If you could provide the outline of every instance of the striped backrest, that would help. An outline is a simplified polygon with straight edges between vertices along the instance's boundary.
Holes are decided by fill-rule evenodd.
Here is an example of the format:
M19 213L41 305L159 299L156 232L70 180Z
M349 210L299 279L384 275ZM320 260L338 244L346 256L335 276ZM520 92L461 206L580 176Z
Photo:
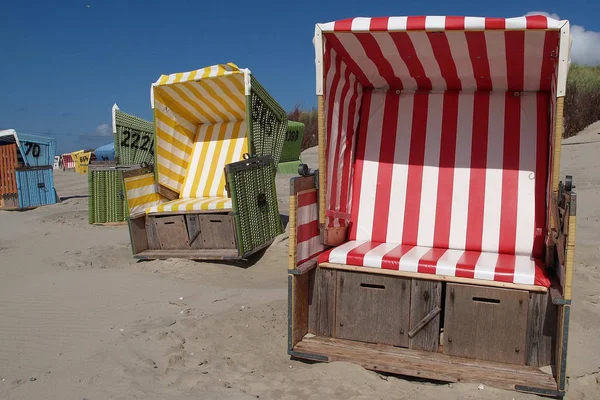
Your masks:
M197 142L198 130L205 126L226 122L245 121L247 113L246 99L250 70L242 69L231 63L208 67L190 72L163 75L152 85L151 100L154 112L156 139L156 161L158 182L182 195L183 187L189 169L195 167L191 160Z
M224 165L242 160L243 154L248 152L248 140L246 134L246 121L235 121L200 125L194 143L189 165L180 197L185 198L193 198L217 196L226 196L225 189L225 180Z
M148 173L137 176L126 178L124 180L127 201L129 209L129 213L132 218L140 215L145 214L146 209L161 204L167 200L157 192L157 185L153 173Z
M548 93L490 92L477 91L473 93L450 91L441 93L385 91L365 89L355 159L349 239L467 250L540 256L543 249L548 147Z

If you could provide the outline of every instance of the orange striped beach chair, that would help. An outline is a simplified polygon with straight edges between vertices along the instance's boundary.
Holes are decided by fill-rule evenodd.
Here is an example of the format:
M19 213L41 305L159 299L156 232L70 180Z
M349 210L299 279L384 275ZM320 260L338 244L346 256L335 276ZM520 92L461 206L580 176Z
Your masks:
M316 25L315 36L319 128L319 168L293 180L290 195L290 248L289 279L290 317L288 353L295 357L322 361L347 360L375 370L444 381L472 381L515 390L559 397L565 394L566 360L574 246L576 197L568 176L564 184L558 181L563 109L570 50L569 22L534 15L514 18L444 17L439 16L356 18ZM546 374L538 368L553 365L554 374Z

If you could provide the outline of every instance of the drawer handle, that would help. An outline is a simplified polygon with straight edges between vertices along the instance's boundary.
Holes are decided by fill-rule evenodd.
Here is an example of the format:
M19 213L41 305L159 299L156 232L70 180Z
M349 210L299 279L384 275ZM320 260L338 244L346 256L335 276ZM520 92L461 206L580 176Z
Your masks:
M476 302L487 303L496 304L500 304L500 299L495 299L479 297L473 297L472 300Z
M385 288L385 286L384 285L372 284L365 283L361 283L360 286L366 288L381 290L384 290Z
M176 223L173 221L169 221L171 222L164 222L164 225L168 225Z
M219 220L211 219L210 222L212 222L219 223L223 221Z

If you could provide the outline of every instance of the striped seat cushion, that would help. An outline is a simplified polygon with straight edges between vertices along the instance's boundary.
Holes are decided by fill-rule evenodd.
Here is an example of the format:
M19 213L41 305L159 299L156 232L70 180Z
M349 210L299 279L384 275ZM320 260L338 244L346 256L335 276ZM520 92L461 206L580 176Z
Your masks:
M231 198L215 196L213 197L207 197L191 199L180 199L171 201L156 205L146 209L146 213L150 214L152 213L173 212L196 211L201 211L216 210L227 211L232 209L232 203Z
M236 121L211 124L203 124L199 125L183 186L180 196L183 199L193 199L197 198L226 196L225 189L225 176L224 169L225 165L242 160L243 154L248 152L248 142L245 121Z
M528 256L502 254L486 252L445 249L420 246L383 243L361 240L354 240L327 251L319 256L319 263L325 262L375 268L398 271L411 272L503 282L507 283L524 284L549 287L550 281L542 261Z

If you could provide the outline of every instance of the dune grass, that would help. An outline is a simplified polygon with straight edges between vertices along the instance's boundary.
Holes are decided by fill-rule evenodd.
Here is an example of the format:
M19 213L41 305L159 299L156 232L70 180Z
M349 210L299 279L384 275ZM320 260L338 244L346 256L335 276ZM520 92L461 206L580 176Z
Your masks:
M567 138L575 135L590 124L600 120L600 66L591 67L573 64L570 69L567 82L567 89L565 98L564 121L564 128L563 137Z

